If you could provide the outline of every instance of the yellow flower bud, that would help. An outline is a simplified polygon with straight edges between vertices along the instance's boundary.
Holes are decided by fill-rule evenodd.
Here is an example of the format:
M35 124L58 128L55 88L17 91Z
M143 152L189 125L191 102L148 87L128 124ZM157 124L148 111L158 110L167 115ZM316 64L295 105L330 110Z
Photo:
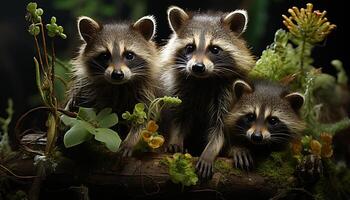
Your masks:
M149 146L154 149L158 148L163 145L164 141L164 137L160 135L156 135L158 136L152 136L150 141L148 143Z

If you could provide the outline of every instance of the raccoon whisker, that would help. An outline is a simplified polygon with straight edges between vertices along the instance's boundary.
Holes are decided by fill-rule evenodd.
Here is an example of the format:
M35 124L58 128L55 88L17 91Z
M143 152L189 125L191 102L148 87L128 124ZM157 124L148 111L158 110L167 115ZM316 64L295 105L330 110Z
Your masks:
M98 67L96 68L104 71L105 69L105 67L101 65L97 62L95 60L92 60L88 62L92 64L96 67Z

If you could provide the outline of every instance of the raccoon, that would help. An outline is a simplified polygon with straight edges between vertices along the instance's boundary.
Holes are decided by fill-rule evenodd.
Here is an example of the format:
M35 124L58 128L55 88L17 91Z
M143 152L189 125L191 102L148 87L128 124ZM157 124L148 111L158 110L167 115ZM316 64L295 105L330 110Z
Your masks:
M232 85L237 78L245 78L247 73L254 64L254 58L241 36L247 26L247 13L243 10L238 10L228 13L221 13L217 12L211 13L189 13L178 7L172 6L167 11L169 25L173 32L172 36L166 45L162 48L162 62L163 70L161 79L167 94L173 96L178 96L182 101L181 105L172 110L171 124L167 150L171 152L178 151L188 150L191 154L201 156L196 166L200 176L205 177L211 176L213 162L220 151L224 142L223 119L229 108L230 103L233 98L233 94Z
M225 131L228 138L229 156L233 158L235 166L244 169L251 169L253 165L253 161L252 154L267 155L272 151L279 151L286 147L291 139L298 136L305 126L298 113L304 102L304 97L298 93L292 93L285 87L278 84L262 80L257 80L250 84L238 79L234 84L234 89L237 100L226 119L225 120Z
M66 109L73 110L79 106L86 107L93 107L99 110L110 106L119 116L126 111L131 111L136 103L141 102L147 103L154 99L157 88L155 80L158 68L157 61L158 50L152 40L156 30L156 23L153 16L146 16L141 18L134 23L125 23L127 22L101 24L88 17L84 16L79 18L77 24L80 37L83 42L80 48L79 54L73 61L73 79L71 88L69 92L69 100ZM121 147L124 156L130 156L132 152L132 148L138 140L139 127L134 127L129 132Z

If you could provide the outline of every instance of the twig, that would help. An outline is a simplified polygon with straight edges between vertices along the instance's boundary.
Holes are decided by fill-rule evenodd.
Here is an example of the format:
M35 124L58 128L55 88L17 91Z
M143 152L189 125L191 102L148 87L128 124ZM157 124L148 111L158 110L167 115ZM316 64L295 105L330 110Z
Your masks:
M38 177L36 176L24 176L18 175L16 174L6 167L4 165L0 164L0 168L1 168L7 172L8 173L17 178L24 179L30 179Z

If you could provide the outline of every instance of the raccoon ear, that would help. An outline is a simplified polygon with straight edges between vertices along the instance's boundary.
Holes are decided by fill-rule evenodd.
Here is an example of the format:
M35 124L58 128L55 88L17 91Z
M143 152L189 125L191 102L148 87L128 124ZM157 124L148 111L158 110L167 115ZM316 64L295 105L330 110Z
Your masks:
M287 94L284 98L288 101L293 109L293 110L298 111L299 111L302 106L303 106L304 102L304 96L302 94L295 92L293 93Z
M177 33L178 31L182 26L189 18L188 14L182 9L178 7L174 6L172 6L167 9L168 20L170 27L173 31L173 32Z
M248 21L248 16L247 11L243 10L236 10L232 12L227 14L222 17L222 22L228 25L231 31L232 31L240 35L246 30Z
M239 80L235 81L235 82L233 86L235 95L237 99L241 98L241 96L245 93L252 93L253 91L252 87L249 84L242 80Z
M79 35L80 35L81 39L88 43L91 39L93 39L102 28L102 27L99 23L94 20L90 18L85 16L80 16L82 17L79 17L77 22Z
M144 16L134 23L133 26L147 41L152 39L154 36L156 32L156 21L154 17L152 16Z

